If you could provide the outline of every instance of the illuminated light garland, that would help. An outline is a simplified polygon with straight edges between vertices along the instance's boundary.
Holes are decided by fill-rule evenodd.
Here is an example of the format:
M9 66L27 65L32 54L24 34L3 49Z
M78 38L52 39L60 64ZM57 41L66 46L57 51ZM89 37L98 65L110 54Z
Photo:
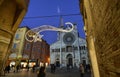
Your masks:
M64 24L69 25L72 27L67 26L67 28L66 29L60 28L55 27L50 25L43 25L39 27L35 28L32 29L27 31L25 35L25 39L30 42L42 41L42 39L40 39L44 36L39 34L41 33L40 32L47 30L55 31L66 32L70 32L74 29L74 25L70 22L67 22Z

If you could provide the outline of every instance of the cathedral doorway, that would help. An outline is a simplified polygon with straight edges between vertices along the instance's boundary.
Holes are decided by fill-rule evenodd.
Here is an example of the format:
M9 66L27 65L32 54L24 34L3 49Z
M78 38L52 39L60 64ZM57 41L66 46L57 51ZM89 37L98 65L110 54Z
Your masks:
M56 60L56 67L60 67L60 62L58 57Z
M66 57L67 61L67 65L72 66L73 66L73 59L72 54L68 54Z

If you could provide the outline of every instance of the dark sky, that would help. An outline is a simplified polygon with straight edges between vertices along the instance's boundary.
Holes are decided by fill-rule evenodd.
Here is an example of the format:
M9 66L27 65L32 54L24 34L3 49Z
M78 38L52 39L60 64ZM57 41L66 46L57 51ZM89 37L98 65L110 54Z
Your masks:
M79 0L30 0L30 1L29 5L28 10L25 17L24 18L21 24L20 23L20 27L24 26L28 26L29 28L33 28L43 25L50 25L58 27L60 24L60 16L64 17L63 18L64 23L69 22L76 23L77 25L80 37L85 38L84 30L83 29L83 24L84 26L83 22L82 17L80 13L79 4ZM40 34L44 35L43 38L45 40L50 44L54 43L57 39L57 32L53 31L45 31Z

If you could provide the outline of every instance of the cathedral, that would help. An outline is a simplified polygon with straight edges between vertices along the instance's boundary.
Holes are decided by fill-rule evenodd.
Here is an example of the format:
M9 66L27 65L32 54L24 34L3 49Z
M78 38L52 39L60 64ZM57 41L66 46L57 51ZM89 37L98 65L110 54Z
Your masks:
M58 40L52 44L50 46L50 63L53 64L54 64L58 67L66 67L68 65L73 67L75 66L79 67L79 64L82 63L85 65L89 64L88 51L86 43L86 40L82 38L80 38L77 30L77 26L75 24L74 27L73 31L69 32L58 32ZM63 26L62 27L63 29Z

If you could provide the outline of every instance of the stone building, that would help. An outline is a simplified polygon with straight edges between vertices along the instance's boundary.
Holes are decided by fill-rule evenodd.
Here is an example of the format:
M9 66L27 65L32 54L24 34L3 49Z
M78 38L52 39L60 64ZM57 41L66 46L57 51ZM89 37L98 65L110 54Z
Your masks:
M84 27L86 35L86 39L88 44L88 47L90 55L91 63L92 63L93 75L95 77L120 77L120 24L120 1L118 0L80 0L80 9L83 17L84 23Z
M88 53L87 49L86 40L82 38L81 39L78 35L77 27L75 24L75 27L73 31L68 33L60 32L58 32L58 39L59 37L58 41L57 41L54 43L50 45L50 63L53 64L53 63L57 65L55 66L61 67L59 66L63 67L66 67L67 65L75 67L73 66L77 66L78 67L80 63L83 63L84 65L89 64Z
M27 7L28 7L29 0L0 0L0 75L3 75L4 71L3 72L5 65L6 61L10 52L11 46L12 42L11 44L14 35L18 27L27 11Z

